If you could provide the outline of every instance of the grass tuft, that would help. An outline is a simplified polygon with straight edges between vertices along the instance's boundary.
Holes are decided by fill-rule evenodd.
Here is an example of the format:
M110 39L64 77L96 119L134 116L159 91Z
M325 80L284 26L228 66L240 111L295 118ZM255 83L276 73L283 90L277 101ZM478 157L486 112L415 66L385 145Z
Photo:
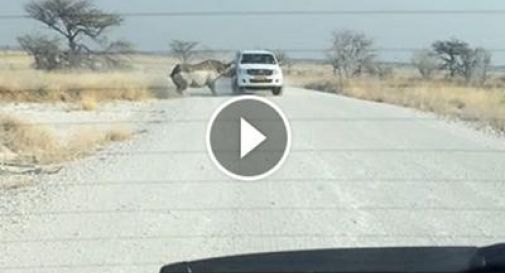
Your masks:
M64 162L77 159L89 154L99 148L113 142L119 142L128 140L133 136L133 132L127 128L121 127L115 127L106 129L102 129L90 127L73 132L68 141L58 141L58 138L48 129L40 125L32 125L19 119L4 115L0 115L0 150L5 154L10 153L16 156L10 156L10 160L18 163L51 164Z
M96 109L97 107L97 103L95 98L90 96L86 96L81 99L81 106L82 110L87 111L92 111Z
M0 115L0 145L7 149L13 153L17 154L18 158L22 158L35 163L51 161L53 155L59 152L59 146L52 132L45 128L29 124L17 118L4 115Z
M106 133L105 138L107 142L122 142L127 140L131 138L133 134L133 132L129 129L122 127L117 127L111 129Z

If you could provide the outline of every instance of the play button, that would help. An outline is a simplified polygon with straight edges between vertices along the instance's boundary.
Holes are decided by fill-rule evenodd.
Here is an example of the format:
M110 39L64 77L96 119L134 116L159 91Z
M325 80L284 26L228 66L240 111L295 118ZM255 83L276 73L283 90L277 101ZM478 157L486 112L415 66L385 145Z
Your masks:
M276 171L282 164L288 153L290 145L290 129L286 118L279 108L267 99L253 96L241 96L228 101L219 107L210 120L207 132L207 144L210 156L220 170L231 177L242 180L257 180L265 177Z
M266 136L264 135L258 130L243 118L240 118L240 157L241 159L247 155L259 145L266 140Z

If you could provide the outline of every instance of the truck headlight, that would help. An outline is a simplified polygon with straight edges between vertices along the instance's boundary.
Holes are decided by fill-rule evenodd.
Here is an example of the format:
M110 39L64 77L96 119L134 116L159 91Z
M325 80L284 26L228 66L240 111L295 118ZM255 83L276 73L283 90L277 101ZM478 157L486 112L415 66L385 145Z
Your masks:
M278 69L274 69L276 70L273 70L273 74L276 75L278 75L282 72Z
M247 70L245 69L239 69L239 73L240 75L244 75L247 74Z

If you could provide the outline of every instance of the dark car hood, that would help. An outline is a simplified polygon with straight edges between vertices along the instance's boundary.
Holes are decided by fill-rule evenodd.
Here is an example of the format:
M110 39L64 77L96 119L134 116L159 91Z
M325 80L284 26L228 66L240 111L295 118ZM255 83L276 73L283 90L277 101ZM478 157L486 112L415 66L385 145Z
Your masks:
M184 262L167 265L161 269L161 273L189 272L196 273L202 272L211 273L246 273L253 272L258 273L271 272L283 273L288 272L384 272L392 273L401 272L505 272L505 244L480 248L471 246L465 247L404 247L370 248L332 249L279 252L243 255Z

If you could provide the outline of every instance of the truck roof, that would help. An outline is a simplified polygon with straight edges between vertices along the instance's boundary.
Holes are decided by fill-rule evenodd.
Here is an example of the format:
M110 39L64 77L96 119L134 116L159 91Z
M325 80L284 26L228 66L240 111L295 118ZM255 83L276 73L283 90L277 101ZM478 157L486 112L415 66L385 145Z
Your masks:
M242 54L270 54L274 55L275 54L271 51L265 50L240 50L239 53Z

